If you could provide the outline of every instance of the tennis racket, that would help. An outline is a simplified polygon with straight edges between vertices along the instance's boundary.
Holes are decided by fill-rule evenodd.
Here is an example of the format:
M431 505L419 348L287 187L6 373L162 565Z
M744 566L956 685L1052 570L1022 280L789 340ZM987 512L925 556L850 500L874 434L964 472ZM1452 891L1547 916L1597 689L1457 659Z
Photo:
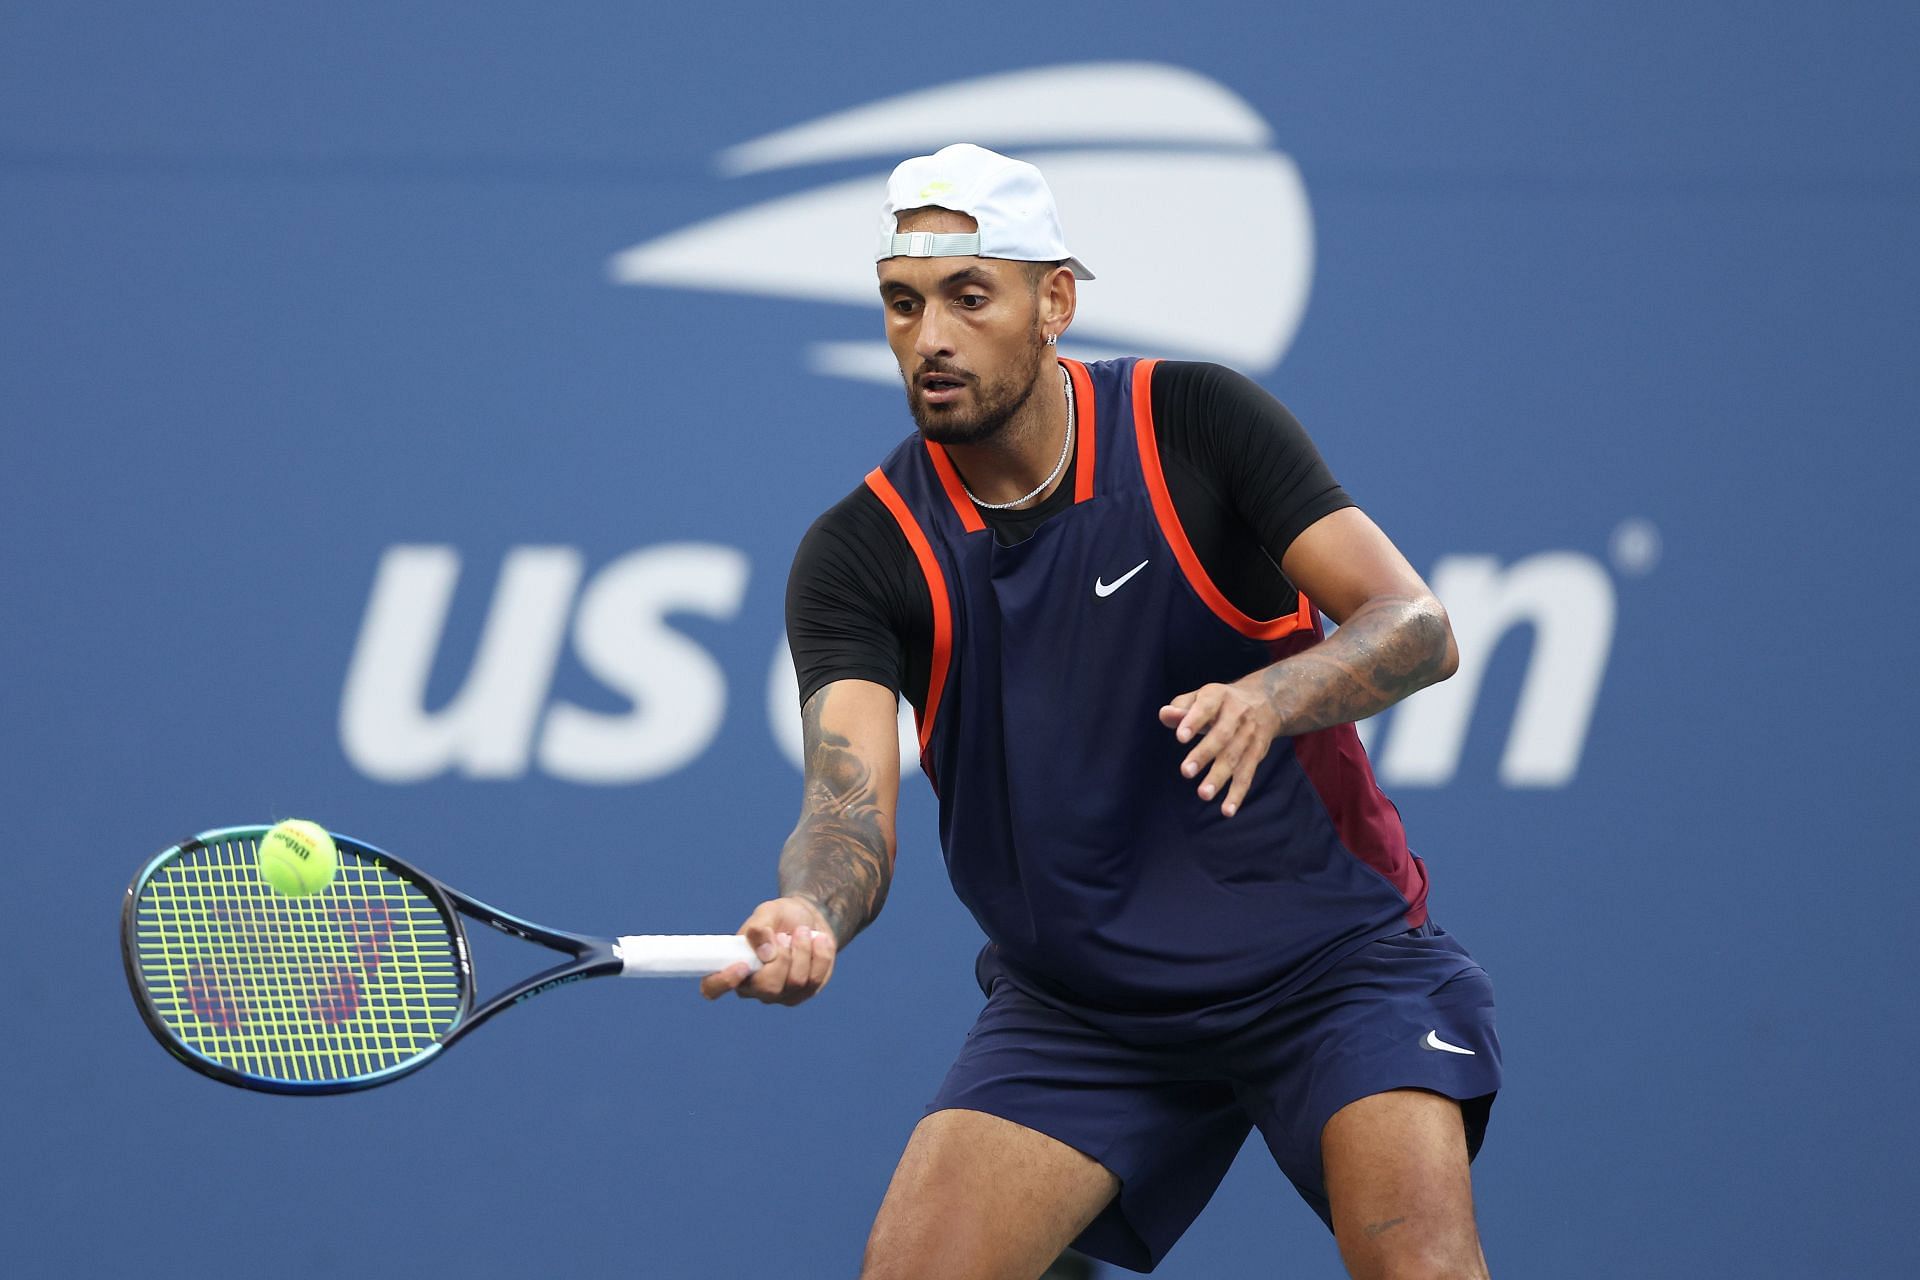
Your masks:
M335 834L339 871L324 889L302 897L282 895L259 878L256 847L270 826L249 825L205 831L154 856L128 886L122 913L122 946L127 978L143 1020L163 1046L188 1066L223 1083L270 1092L308 1094L347 1092L389 1083L431 1062L447 1047L503 1010L564 985L595 977L693 977L757 959L737 935L638 935L607 939L554 930L517 918L454 890L379 848ZM569 956L478 1003L462 916Z

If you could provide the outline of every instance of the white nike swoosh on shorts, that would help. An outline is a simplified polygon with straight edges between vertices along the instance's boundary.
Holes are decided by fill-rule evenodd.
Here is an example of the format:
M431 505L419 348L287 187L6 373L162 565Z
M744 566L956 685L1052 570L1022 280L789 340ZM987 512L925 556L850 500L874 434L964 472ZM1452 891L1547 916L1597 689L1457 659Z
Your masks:
M1430 1030L1421 1042L1422 1046L1429 1049L1442 1051L1471 1056L1475 1056L1475 1051L1442 1041L1438 1037L1436 1031Z

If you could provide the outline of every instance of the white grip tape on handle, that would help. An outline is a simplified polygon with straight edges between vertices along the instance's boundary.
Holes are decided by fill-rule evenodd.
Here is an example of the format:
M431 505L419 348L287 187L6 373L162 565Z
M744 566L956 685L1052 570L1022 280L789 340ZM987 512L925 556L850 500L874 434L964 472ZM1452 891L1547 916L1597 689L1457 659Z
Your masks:
M618 938L613 947L623 962L622 977L701 977L738 963L747 963L755 972L762 966L745 939L737 935L629 935Z

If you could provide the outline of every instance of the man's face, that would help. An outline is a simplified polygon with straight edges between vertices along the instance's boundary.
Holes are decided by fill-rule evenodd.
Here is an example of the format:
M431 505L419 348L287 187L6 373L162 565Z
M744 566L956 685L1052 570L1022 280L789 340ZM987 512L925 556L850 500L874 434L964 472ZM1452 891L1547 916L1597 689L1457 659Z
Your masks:
M1035 292L1023 265L1005 260L973 257L895 257L878 263L880 290L886 312L888 340L905 381L910 410L924 437L942 444L974 444L993 438L1032 395L1046 351ZM903 213L897 225L901 232L970 233L977 228L972 217L938 208Z

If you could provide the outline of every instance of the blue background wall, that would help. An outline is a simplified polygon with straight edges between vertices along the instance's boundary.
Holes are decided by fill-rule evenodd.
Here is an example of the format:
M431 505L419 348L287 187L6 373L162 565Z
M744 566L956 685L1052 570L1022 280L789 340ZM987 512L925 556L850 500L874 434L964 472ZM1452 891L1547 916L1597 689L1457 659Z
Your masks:
M785 569L797 536L908 428L897 389L821 372L811 344L877 337L878 310L759 291L614 284L615 254L769 200L880 174L902 155L976 132L966 110L911 145L729 177L726 149L822 116L998 72L1135 61L1179 69L1248 106L1266 141L1155 140L1169 153L1291 156L1311 210L1310 290L1294 341L1256 373L1312 428L1339 475L1425 571L1481 555L1504 569L1544 553L1613 604L1601 679L1570 775L1550 786L1502 775L1535 630L1499 633L1462 750L1438 781L1389 783L1435 876L1435 911L1495 975L1510 1075L1475 1182L1495 1272L1566 1277L1897 1274L1915 1193L1914 842L1902 797L1913 773L1916 336L1920 336L1919 20L1908 5L1181 6L1121 2L1085 11L978 3L953 11L626 6L7 6L0 14L0 587L10 1031L0 1042L5 1266L25 1274L497 1274L563 1265L649 1275L849 1275L897 1151L972 1018L974 928L944 886L924 783L910 777L894 899L816 1003L796 1011L700 1002L687 987L596 985L529 1006L404 1085L320 1103L226 1091L170 1064L126 998L113 937L120 890L143 857L192 829L297 814L376 841L510 910L586 931L728 930L766 893L799 788L767 715ZM587 581L629 553L689 542L733 547L748 570L736 604L671 615L725 682L712 739L666 772L622 786L575 781L533 760L517 776L382 780L342 745L343 697L382 558L397 545L453 548L463 570L426 696L437 707L461 690L503 559L522 546L572 547ZM1332 1243L1254 1144L1162 1275L1338 1275ZM1210 238L1261 234L1272 206L1229 202L1208 219L1147 226L1116 278ZM640 713L568 643L547 696L616 717ZM1126 137L1047 138L1022 153L1120 148ZM1063 196L1073 234L1115 224ZM1251 278L1216 269L1193 279L1225 296Z

